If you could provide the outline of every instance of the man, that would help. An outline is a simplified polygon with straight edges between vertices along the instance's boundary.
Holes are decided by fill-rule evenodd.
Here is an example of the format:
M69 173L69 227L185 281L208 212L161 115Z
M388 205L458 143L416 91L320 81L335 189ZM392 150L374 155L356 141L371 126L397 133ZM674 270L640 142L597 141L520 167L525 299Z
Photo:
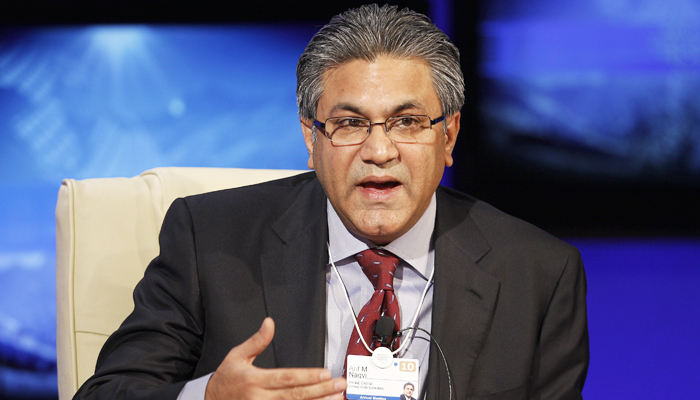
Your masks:
M412 383L408 382L404 385L404 392L405 393L400 396L400 400L417 400L416 398L412 397L414 390L414 386Z
M458 50L424 15L394 7L370 5L338 15L313 37L297 66L299 115L312 173L259 185L179 199L172 204L161 229L161 253L149 266L134 293L135 310L105 344L98 360L96 373L75 396L79 399L184 399L343 398L345 360L353 330L355 314L379 291L362 271L360 256L373 248L395 258L392 288L401 308L394 322L402 329L416 327L431 333L408 329L400 339L403 344L399 356L419 360L421 398L538 399L580 398L588 364L588 344L585 299L585 276L578 251L534 227L463 194L438 186L445 167L451 165L464 97Z

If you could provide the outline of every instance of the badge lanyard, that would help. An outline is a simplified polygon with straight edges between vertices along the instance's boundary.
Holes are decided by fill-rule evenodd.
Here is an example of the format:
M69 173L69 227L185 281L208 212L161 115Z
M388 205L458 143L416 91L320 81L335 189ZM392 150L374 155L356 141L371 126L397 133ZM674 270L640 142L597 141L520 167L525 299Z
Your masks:
M369 353L373 355L374 351L370 349L363 336L360 330L356 315L352 306L348 293L347 288L344 283L334 262L329 243L327 243L329 258L332 267L344 290L345 297L350 310L352 311L354 325L363 344ZM433 266L433 269L426 285L423 291L420 301L410 325L407 329L416 329L415 324L421 310L428 291L433 282L433 278L435 269ZM401 351L409 340L403 340L400 345L399 348L391 352L392 356Z

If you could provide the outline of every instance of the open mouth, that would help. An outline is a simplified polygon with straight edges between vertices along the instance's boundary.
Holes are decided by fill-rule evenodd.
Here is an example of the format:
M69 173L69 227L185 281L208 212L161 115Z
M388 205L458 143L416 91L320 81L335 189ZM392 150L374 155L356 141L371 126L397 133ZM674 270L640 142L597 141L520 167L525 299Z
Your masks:
M402 186L401 182L394 180L381 181L381 178L377 180L368 180L360 183L358 187L363 196L367 199L373 201L387 201L394 198L399 192Z
M359 185L366 189L379 190L387 190L392 189L400 185L400 183L395 181L390 181L386 182L364 182Z

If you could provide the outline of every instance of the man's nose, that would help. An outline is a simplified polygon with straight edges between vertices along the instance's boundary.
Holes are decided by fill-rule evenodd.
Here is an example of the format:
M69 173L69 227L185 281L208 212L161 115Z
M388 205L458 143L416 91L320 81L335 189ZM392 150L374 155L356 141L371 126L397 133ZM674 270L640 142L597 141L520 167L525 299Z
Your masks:
M384 123L371 123L368 137L362 145L360 152L361 158L366 162L371 162L379 165L384 164L396 158L398 158L399 154L397 147L386 131Z

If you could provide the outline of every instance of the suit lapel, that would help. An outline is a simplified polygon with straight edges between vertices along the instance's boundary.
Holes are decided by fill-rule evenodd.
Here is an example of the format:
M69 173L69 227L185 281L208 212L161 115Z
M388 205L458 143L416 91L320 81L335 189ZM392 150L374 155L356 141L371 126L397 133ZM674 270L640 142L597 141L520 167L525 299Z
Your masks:
M268 315L274 319L276 324L275 336L272 343L278 367L323 367L324 361L326 302L325 266L327 261L326 243L328 239L325 196L317 180L314 179L303 186L289 208L272 226L266 235L261 256L262 282Z
M469 215L469 206L465 207L443 191L438 189L437 218L435 230L435 247L436 251L432 322L432 333L441 347L448 363L455 391L454 398L466 398L472 369L486 338L491 323L500 285L498 280L478 267L476 263L490 251L490 246ZM430 356L430 369L427 387L429 397L445 399L449 398L449 390L443 360L433 343Z
M325 267L328 259L326 245L328 238L325 194L317 180L313 180L304 185L289 208L273 225L266 235L261 256L262 282L268 315L275 319L276 329L272 345L278 367L322 367L324 363L326 320L326 292ZM435 287L433 297L432 332L447 358L455 390L454 398L466 398L472 368L486 338L491 323L500 285L497 279L480 269L476 264L491 249L469 214L469 210L440 189L437 193L438 205L435 232ZM430 398L449 398L449 391L442 358L433 344L431 351L427 389Z

